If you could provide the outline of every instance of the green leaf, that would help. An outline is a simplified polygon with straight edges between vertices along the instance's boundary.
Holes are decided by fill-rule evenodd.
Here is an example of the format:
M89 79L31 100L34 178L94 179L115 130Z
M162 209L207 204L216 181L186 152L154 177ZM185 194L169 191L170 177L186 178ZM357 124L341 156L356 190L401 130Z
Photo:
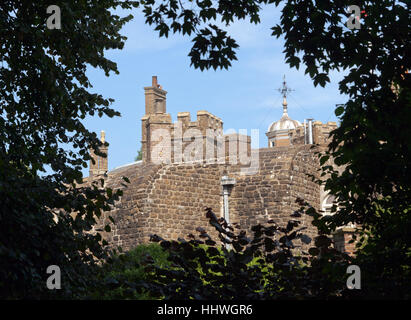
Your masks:
M342 115L344 113L345 109L343 106L340 106L336 108L335 111L335 115L338 117Z
M320 164L321 166L325 164L325 161L326 163L329 159L331 157L327 155L328 156L322 156L320 159Z

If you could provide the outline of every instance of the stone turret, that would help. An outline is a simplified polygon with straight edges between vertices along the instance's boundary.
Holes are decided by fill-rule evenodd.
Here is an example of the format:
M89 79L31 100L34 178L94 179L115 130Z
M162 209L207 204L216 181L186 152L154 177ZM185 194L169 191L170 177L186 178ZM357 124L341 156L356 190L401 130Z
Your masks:
M287 101L285 96L283 99L283 114L280 120L274 122L270 125L266 134L268 138L269 147L280 146L287 146L291 145L291 132L301 126L301 124L299 121L291 119L288 115L287 110Z
M288 114L288 110L287 95L291 90L288 88L284 76L283 87L279 90L283 96L283 115L279 120L271 123L266 133L268 140L268 147L284 147L292 145L317 144L318 145L327 146L330 142L330 133L337 128L336 122L331 122L323 123L319 121L311 121L314 119L309 119L308 125L305 121L303 125L299 121L291 119Z
M108 170L108 147L104 145L103 144L99 149L99 151L107 155L104 157L96 155L92 149L90 149L90 154L94 161L90 160L89 173L89 177L106 174ZM105 132L101 130L101 136L100 141L104 144L105 142Z
M288 110L287 95L291 90L289 87L288 89L284 75L283 86L279 91L283 94L283 114L280 120L274 122L270 125L266 134L268 139L268 147L288 146L292 144L291 135L292 131L296 129L302 125L299 121L291 119L288 115Z

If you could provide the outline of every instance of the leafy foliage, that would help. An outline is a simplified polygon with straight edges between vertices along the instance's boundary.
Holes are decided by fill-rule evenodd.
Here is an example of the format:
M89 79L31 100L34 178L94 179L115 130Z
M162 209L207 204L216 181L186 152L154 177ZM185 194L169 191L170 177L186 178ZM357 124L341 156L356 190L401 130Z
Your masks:
M368 284L366 296L405 297L408 286L411 243L409 236L411 232L410 217L411 201L410 168L410 127L408 123L411 118L411 78L408 72L411 68L410 57L410 34L409 3L404 1L363 2L360 7L366 10L369 18L363 18L361 30L350 30L344 27L343 9L349 5L343 1L316 4L304 1L285 5L280 27L274 35L286 35L285 53L288 60L296 57L299 52L303 52L303 61L311 78L321 84L318 77L333 70L346 70L347 74L340 83L340 92L349 96L347 103L334 111L341 119L340 126L333 132L332 141L327 152L321 156L323 174L328 177L324 188L336 196L339 206L334 215L323 219L324 225L331 230L351 222L361 226L361 235L356 238L358 249L358 264L362 266ZM340 169L325 163L330 158ZM306 21L306 17L313 14L316 18ZM293 16L286 14L292 12Z
M137 161L143 160L142 159L142 149L141 147L139 151L138 149L138 153L134 160Z
M23 1L5 0L0 5L0 219L0 297L9 299L75 297L83 295L86 287L92 285L95 261L105 257L100 234L89 234L96 219L122 194L118 191L107 194L99 180L87 187L79 185L83 182L81 170L90 158L89 146L101 155L97 148L102 145L95 133L90 133L81 121L88 115L95 115L112 117L120 115L108 106L114 101L91 91L91 84L86 75L87 66L101 68L107 76L112 72L118 73L115 63L103 57L105 49L122 49L125 38L119 34L120 29L132 16L120 17L112 13L112 9L119 7L126 9L138 5L130 1L119 2L110 0L88 1ZM58 265L62 273L61 290L50 290L46 289L47 269L48 265ZM46 27L47 7L52 4L60 6L62 14L62 28L51 30Z
M411 240L411 222L409 208L402 212L399 206L392 202L390 198L380 199L375 208L375 212L378 217L378 222L361 231L359 235L357 255L355 260L357 265L361 266L362 273L366 284L362 289L362 295L371 298L400 299L410 299L411 277L411 250L410 246Z
M239 47L235 40L229 36L227 32L223 30L214 23L219 17L224 24L228 25L236 19L245 19L249 17L251 23L256 23L260 22L259 13L261 3L270 3L274 1L230 1L226 0L222 1L213 1L209 0L199 1L189 1L185 3L177 0L161 1L158 4L155 0L141 1L144 6L144 14L146 18L146 23L150 25L155 25L155 30L159 32L160 37L164 36L168 37L169 32L178 33L190 36L194 34L193 40L193 45L189 55L191 59L191 65L201 70L213 68L213 69L222 68L228 69L231 65L231 61L238 60L234 50Z
M142 290L139 286L142 281L147 278L148 274L144 270L144 266L148 263L152 263L162 268L170 266L170 262L167 260L168 254L157 244L153 243L148 245L143 244L125 253L116 253L110 256L106 263L101 266L98 271L97 282L97 286L93 288L94 292L89 292L86 297L93 299L153 299L147 291Z
M307 244L311 242L310 238L303 233L304 227L299 227L301 222L298 218L302 215L307 204L299 199L302 208L292 214L292 218L286 227L280 227L270 220L268 226L257 225L252 228L254 238L248 238L245 231L235 232L234 228L228 225L223 218L217 218L211 209L207 209L206 215L210 223L218 232L222 247L218 246L202 228L198 228L199 236L190 235L191 240L168 241L154 235L151 240L159 243L169 255L172 269L152 264L144 268L150 275L143 285L153 295L167 299L268 299L334 297L340 296L345 290L346 267L351 259L345 254L340 253L331 247L331 240L325 235L320 234L314 241L314 246L307 252L297 245L302 241Z
M217 218L210 208L205 211L210 224L218 231L220 244L214 241L201 226L197 228L198 236L188 235L188 239L166 240L156 235L151 236L152 241L161 244L142 245L124 254L115 255L100 269L97 289L86 297L96 299L188 299L209 300L222 299L226 300L235 299L350 299L399 299L409 298L410 276L409 260L401 260L402 255L397 247L398 238L393 238L391 243L381 243L378 237L385 238L384 231L376 233L377 237L369 237L366 246L355 257L351 257L334 249L332 238L321 230L327 230L319 213L301 199L296 199L301 208L292 214L286 227L280 227L270 220L266 226L258 225L251 228L253 237L249 238L245 231L237 231L237 226L229 226L223 218ZM348 265L359 265L361 272L361 290L348 290L347 285L347 269ZM312 223L317 228L318 236L312 239L304 233L305 228L300 226L301 218L306 213L313 218ZM381 259L390 259L398 264L395 271L389 265L381 269Z

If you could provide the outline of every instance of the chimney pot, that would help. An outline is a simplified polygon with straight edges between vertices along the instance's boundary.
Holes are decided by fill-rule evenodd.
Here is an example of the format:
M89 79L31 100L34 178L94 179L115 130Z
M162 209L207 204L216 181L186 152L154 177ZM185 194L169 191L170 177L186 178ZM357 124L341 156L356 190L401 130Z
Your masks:
M157 76L152 76L152 86L157 88L158 86L157 80Z

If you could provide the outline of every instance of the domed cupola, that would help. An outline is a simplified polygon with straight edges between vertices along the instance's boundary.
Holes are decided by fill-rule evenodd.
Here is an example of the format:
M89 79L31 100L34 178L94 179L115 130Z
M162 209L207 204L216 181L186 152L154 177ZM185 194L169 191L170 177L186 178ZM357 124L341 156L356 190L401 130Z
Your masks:
M290 145L290 132L300 126L302 125L299 121L291 119L288 115L287 93L291 91L286 85L285 76L284 77L283 84L283 88L279 89L283 96L283 114L280 120L271 123L266 134L268 138L268 147L281 146L285 146Z
M287 110L287 104L286 97L284 97L283 100L283 114L280 120L271 123L268 129L268 132L283 130L286 130L295 129L299 126L301 126L301 124L299 121L291 119L288 115Z

